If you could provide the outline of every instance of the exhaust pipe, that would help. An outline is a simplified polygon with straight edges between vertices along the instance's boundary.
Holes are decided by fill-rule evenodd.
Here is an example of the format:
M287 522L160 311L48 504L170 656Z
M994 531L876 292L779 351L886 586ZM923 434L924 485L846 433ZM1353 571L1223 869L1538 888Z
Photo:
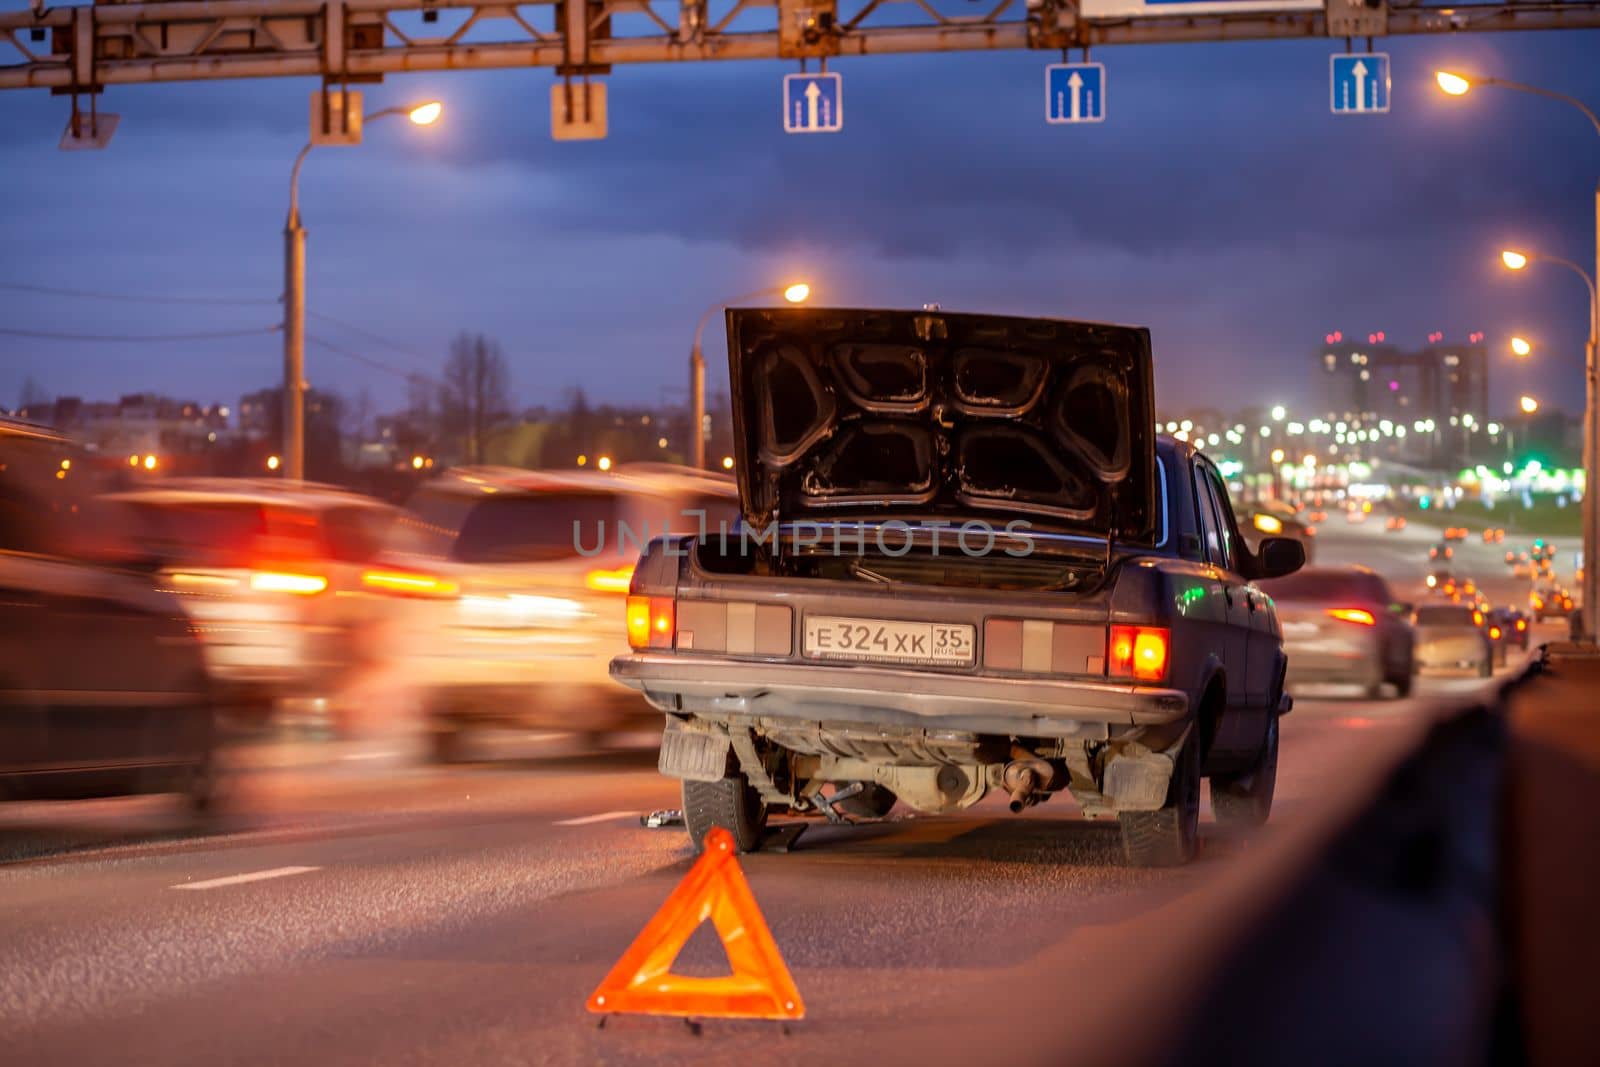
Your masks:
M1019 813L1025 808L1036 802L1034 795L1037 779L1033 769L1024 766L1015 776L1010 791L1009 811L1014 814Z

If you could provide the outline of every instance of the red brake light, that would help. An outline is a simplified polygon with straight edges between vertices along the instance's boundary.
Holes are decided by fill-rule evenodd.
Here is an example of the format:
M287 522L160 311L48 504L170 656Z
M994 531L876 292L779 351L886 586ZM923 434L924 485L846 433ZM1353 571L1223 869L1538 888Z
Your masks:
M637 650L652 648L673 648L675 632L675 601L669 597L628 596L626 600L626 627L630 646Z
M264 592L278 592L296 595L315 595L323 592L329 583L325 577L317 575L275 571L256 571L251 574L250 583L252 590Z
M1527 626L1526 620L1522 619L1518 619L1515 624L1518 631L1525 631Z
M1494 640L1499 640L1502 636L1502 629L1497 625L1492 625L1489 629L1489 637Z
M1112 626L1110 630L1107 662L1109 677L1131 677L1141 681L1161 681L1166 677L1171 631L1163 627Z
M585 586L592 590L602 592L628 592L635 568L633 564L629 564L615 569L597 569L589 571L585 577Z
M1326 609L1326 614L1338 620L1366 626L1374 626L1376 621L1372 613L1364 609L1346 608Z
M457 583L428 574L404 571L373 570L362 573L362 584L367 588L396 595L429 598L453 597L459 590Z
M1484 620L1482 612L1474 610L1473 615L1474 624L1481 626Z

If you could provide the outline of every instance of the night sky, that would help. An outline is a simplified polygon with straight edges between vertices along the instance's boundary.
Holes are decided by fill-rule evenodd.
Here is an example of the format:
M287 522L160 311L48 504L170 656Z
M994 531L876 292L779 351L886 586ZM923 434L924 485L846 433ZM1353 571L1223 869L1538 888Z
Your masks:
M1393 39L1393 111L1385 117L1329 115L1328 40L1106 48L1108 121L1099 126L1046 126L1042 114L1044 52L842 59L847 123L841 135L785 136L778 84L792 62L619 67L610 79L610 138L600 143L554 143L548 136L549 70L415 75L365 87L367 110L437 96L448 105L442 126L426 131L394 119L371 128L362 147L317 149L306 166L301 198L309 237L309 333L401 369L436 370L451 336L465 328L495 336L509 355L517 403L559 405L574 385L598 401L682 405L687 350L696 318L708 304L746 290L805 277L822 304L916 305L1141 323L1153 328L1161 410L1306 400L1312 350L1330 329L1419 348L1433 329L1454 340L1484 329L1493 343L1496 416L1527 390L1551 406L1580 410L1585 308L1581 282L1552 266L1507 276L1496 251L1510 242L1593 264L1592 188L1600 174L1600 136L1571 108L1498 89L1447 99L1432 86L1435 66L1496 74L1575 94L1600 108L1600 32ZM4 282L111 292L257 300L258 305L163 305L48 297L0 289L4 326L20 329L127 335L257 327L276 322L289 165L304 138L310 79L112 87L101 106L124 116L106 153L57 152L68 103L39 90L0 93ZM145 389L223 404L279 378L279 337L268 334L222 341L135 345L0 338L0 406L12 405L29 375L51 393L103 398ZM380 410L403 402L403 379L308 344L308 375L314 386L370 395ZM1531 367L1512 368L1504 339L1519 332L1544 345ZM727 379L719 324L706 333L713 390ZM317 313L394 341L389 348Z

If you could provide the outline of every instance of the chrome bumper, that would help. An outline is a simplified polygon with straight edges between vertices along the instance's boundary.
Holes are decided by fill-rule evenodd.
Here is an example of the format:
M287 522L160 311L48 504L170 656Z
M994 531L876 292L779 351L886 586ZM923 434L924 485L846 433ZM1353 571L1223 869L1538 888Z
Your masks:
M843 721L1036 736L1080 736L1090 724L1122 726L1155 725L1181 720L1189 713L1190 696L1181 690L1065 680L1003 678L956 675L883 666L752 662L672 653L639 653L614 657L609 668L613 679L640 692L657 708L716 716L733 714L817 721Z

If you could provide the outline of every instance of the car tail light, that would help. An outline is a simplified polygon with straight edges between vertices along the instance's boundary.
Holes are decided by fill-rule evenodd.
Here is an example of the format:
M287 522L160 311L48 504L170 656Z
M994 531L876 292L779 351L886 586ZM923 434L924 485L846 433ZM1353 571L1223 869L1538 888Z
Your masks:
M1483 624L1484 620L1482 612L1474 610L1473 617L1474 624L1480 626Z
M585 586L592 590L602 592L628 592L635 567L630 564L616 569L598 569L589 571L585 577Z
M1367 610L1356 608L1332 608L1326 610L1326 614L1335 619L1365 626L1374 626L1376 622L1374 615Z
M1163 681L1167 672L1170 632L1165 627L1111 626L1107 661L1109 677L1131 677L1141 681Z
M1518 619L1515 624L1516 628L1519 632L1525 631L1527 627L1527 622L1523 619Z
M639 650L654 648L672 648L675 625L675 603L671 597L656 597L628 596L626 602L626 626L630 647Z
M277 592L298 595L316 595L327 589L328 581L321 575L276 571L256 571L251 574L250 583L252 590L263 592Z
M460 591L457 582L424 573L393 570L373 570L362 573L362 583L364 587L390 594L426 598L445 598L454 596Z
M1492 625L1489 629L1489 637L1493 640L1500 640L1502 636L1502 630L1500 626L1496 625Z

